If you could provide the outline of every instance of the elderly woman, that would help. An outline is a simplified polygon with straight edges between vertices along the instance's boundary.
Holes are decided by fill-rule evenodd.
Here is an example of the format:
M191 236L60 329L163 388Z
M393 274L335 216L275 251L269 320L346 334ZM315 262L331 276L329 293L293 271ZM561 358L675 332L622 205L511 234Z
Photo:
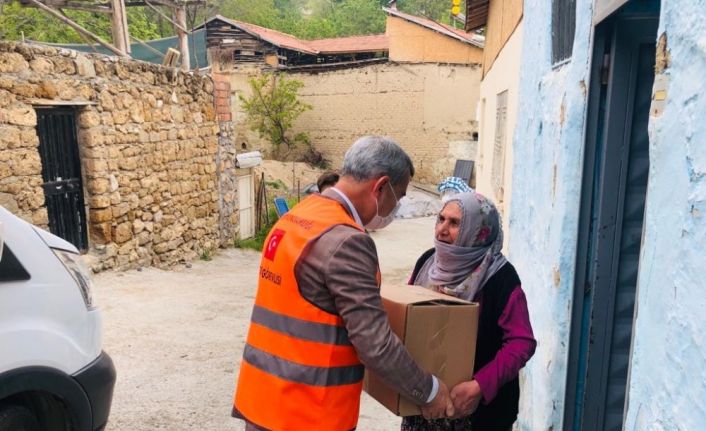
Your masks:
M479 303L480 311L473 380L461 383L452 389L451 394L457 413L456 418L428 421L420 416L404 418L401 430L407 431L467 430L480 431L510 430L517 417L519 396L518 372L533 355L536 345L529 319L527 304L520 280L513 266L501 253L503 238L502 228L497 210L491 201L474 191L454 195L446 202L438 216L435 231L435 247L424 253L417 262L409 283L422 286L450 295Z

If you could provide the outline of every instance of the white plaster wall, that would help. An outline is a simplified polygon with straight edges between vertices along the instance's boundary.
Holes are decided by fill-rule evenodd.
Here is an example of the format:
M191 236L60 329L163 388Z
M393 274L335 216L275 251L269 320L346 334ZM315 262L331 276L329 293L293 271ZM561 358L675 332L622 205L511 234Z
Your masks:
M500 53L492 67L481 82L479 108L481 121L479 137L478 154L476 158L476 187L479 192L489 197L496 203L503 218L503 226L505 234L505 249L507 253L510 239L509 222L509 211L511 202L512 184L512 144L517 115L522 47L522 21L518 26ZM491 182L494 157L494 148L496 125L497 95L508 90L506 130L506 143L504 167L504 189L502 199L496 194Z
M629 402L624 430L703 430L706 423L706 342L706 279L703 274L706 263L706 121L706 24L706 0L696 0L688 2L662 2L659 35L666 33L671 64L657 80L656 89L660 89L659 80L668 80L666 104L662 113L655 115L654 103L650 123L650 170L644 235L638 285L637 308L629 390Z
M540 0L526 0L524 10L522 56L518 112L513 142L512 184L509 228L511 232L509 258L517 268L527 295L531 321L539 346L522 375L522 392L518 425L519 429L535 431L562 429L571 303L573 291L580 198L586 100L592 30L591 19L591 0L576 0L576 33L571 61L557 67L551 65L551 2Z

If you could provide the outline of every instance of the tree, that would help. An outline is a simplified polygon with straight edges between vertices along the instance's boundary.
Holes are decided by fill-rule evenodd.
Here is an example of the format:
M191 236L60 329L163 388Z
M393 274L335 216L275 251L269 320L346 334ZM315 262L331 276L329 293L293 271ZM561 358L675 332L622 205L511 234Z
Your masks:
M55 43L85 43L85 39L73 29L45 12L35 8L23 7L18 1L6 2L0 10L0 39L20 40L24 34L24 37L32 40ZM154 11L144 7L129 7L127 11L130 35L142 40L154 39L171 35L160 33ZM105 14L65 9L64 14L85 28L108 41L112 39L111 23L109 15Z
M397 7L402 11L411 14L428 18L441 23L452 24L451 13L452 2L449 0L438 1L440 0L398 0ZM460 9L465 15L465 0L461 0Z
M293 123L303 112L312 109L312 106L299 100L298 93L303 86L301 81L286 78L282 75L270 73L249 79L249 83L252 95L248 97L239 96L242 105L252 130L257 132L263 138L269 140L274 150L278 150L282 144L286 145L288 151L300 144L310 144L307 133L301 133L291 136L291 130Z
M332 20L338 30L338 36L342 36L366 34L379 34L384 33L386 16L383 11L379 0L348 0L337 2L333 12Z
M385 14L382 10L382 6L387 4L388 0L216 0L217 9L219 13L227 17L288 33L304 39L316 39L346 36L383 33L385 26Z
M187 20L190 27L197 25L216 14L280 31L305 39L314 39L384 33L386 16L381 7L388 5L389 0L207 0L206 4L187 7ZM60 43L84 43L83 39L72 29L42 11L32 8L21 7L17 0L0 0L0 38L19 40L23 33L27 38L40 41ZM142 7L128 7L127 11L130 34L142 40L146 40L174 35L173 25L150 9ZM398 0L397 6L401 11L449 24L451 20L451 0ZM107 40L111 40L111 23L108 15L72 10L65 10L66 15L91 31ZM465 1L461 0L461 9L465 10Z

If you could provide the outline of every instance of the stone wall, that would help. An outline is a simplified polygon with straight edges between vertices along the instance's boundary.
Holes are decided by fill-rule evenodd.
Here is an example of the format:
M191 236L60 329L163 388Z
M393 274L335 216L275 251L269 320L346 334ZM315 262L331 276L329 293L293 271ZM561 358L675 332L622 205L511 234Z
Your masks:
M147 63L110 57L87 55L65 50L11 43L0 43L0 203L27 220L44 227L49 227L43 192L42 163L38 149L36 105L75 105L89 236L89 254L94 257L94 270L150 265L165 266L195 257L219 245L219 190L216 159L219 147L219 128L214 107L212 80Z
M415 180L427 183L434 183L452 173L457 158L475 158L478 141L472 138L478 127L476 110L479 94L481 68L475 65L403 64L391 62L363 67L315 73L287 73L287 78L301 80L305 86L300 90L301 100L313 106L312 110L307 111L297 120L293 132L308 132L313 146L332 161L334 168L340 167L345 152L358 137L370 134L389 135L396 139L410 154L417 170ZM259 71L249 68L241 68L231 75L231 86L236 95L233 99L234 122L238 138L237 145L245 144L247 148L260 149L266 145L248 127L236 94L249 95L247 79Z
M215 88L215 104L219 127L218 146L218 151L216 162L218 176L220 245L225 247L232 246L239 230L238 199L238 184L235 165L236 157L235 136L230 105L231 90L228 76L213 72L212 74Z

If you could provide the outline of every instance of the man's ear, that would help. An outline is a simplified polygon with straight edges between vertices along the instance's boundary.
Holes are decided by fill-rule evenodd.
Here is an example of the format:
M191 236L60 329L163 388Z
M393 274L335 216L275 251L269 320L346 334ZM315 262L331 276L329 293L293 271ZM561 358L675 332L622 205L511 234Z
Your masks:
M373 193L377 196L379 197L382 193L384 190L385 185L390 182L390 177L386 175L384 175L376 180L373 184L374 185L373 189Z

